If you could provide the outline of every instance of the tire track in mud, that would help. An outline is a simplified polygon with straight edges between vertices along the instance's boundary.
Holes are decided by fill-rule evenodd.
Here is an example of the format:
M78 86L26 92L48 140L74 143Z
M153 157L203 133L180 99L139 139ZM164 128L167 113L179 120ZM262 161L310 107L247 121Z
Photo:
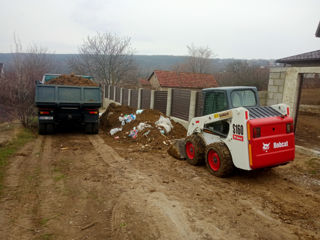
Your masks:
M103 161L107 163L115 174L116 184L113 188L120 188L122 193L119 196L113 208L112 217L112 233L113 239L204 239L209 235L217 236L212 239L225 239L219 230L214 227L209 228L204 222L190 222L187 213L190 211L178 200L174 200L174 195L168 197L167 183L163 183L162 179L140 171L140 169L132 165L128 160L121 157L114 149L107 145L100 136L90 136L89 138L96 150L102 158ZM154 188L158 189L155 192Z
M210 175L204 167L193 167L182 161L178 161L161 153L145 153L135 148L138 146L122 146L125 144L114 143L111 138L105 138L105 141L115 148L118 153L129 163L130 167L139 171L140 176L148 176L154 184L149 200L158 202L154 198L159 192L164 194L168 201L161 199L159 204L177 202L174 208L178 207L194 225L191 230L198 233L197 239L308 239L318 239L320 232L320 215L318 211L313 211L319 207L319 190L306 189L287 179L290 166L286 166L266 171L248 172L240 172L227 179L216 178ZM170 204L164 204L166 210L170 209ZM149 210L147 202L144 208ZM144 210L140 206L140 211ZM120 200L124 202L125 198Z
M42 172L41 203L39 219L43 232L39 237L50 236L55 239L110 239L111 233L110 222L112 210L112 206L109 201L110 195L108 172L108 165L104 163L95 151L87 136L82 134L55 134L57 135L47 136L49 138L43 149L42 167Z

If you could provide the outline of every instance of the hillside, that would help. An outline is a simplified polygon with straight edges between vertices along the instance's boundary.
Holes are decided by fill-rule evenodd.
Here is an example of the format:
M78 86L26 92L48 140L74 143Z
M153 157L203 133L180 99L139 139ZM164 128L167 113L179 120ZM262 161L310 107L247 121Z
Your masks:
M134 58L142 73L145 74L151 73L154 69L169 70L173 67L172 66L183 62L187 58L184 56L160 55L134 55ZM70 70L68 66L68 60L77 55L78 54L48 54L54 63L55 68L51 71L61 73L70 73ZM224 71L226 66L231 62L235 60L240 60L240 59L231 59L233 58L226 59L222 59L216 58L212 60L212 68L214 72ZM247 60L250 65L268 66L273 63L273 60L255 59L251 60ZM0 62L7 64L11 61L12 53L0 53ZM246 59L241 59L242 61Z

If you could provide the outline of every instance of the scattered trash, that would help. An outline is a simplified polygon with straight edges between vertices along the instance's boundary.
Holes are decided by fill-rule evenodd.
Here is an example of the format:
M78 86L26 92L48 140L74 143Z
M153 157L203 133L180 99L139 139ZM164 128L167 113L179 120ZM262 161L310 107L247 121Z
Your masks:
M125 115L121 114L119 118L119 122L120 121L122 126L123 126L127 123L129 123L134 120L136 119L136 115L132 114L127 115L127 114Z
M169 133L173 127L171 122L169 118L166 118L162 116L160 116L159 120L155 122L155 125L158 127L163 127L165 129L166 133Z
M140 109L138 110L136 110L136 114L140 114L145 110Z
M129 137L133 138L134 140L138 135L138 129L137 131L136 127L134 127L133 130L130 131Z
M121 137L118 136L115 136L114 139L117 140Z
M138 131L141 131L147 128L151 128L152 126L143 122L139 123L139 125L137 127Z
M122 128L114 128L110 130L110 135L112 136L118 132L122 131Z
M130 144L131 143L136 143L139 148L143 145L148 151L151 149L166 149L170 146L169 140L184 138L186 135L186 129L180 124L170 119L157 110L149 109L144 109L142 113L137 114L136 109L131 108L128 106L122 106L111 103L101 117L100 122L103 129L109 133L111 129L118 128L123 129L112 136L112 141L119 141ZM119 140L114 139L115 136L119 136ZM163 143L164 140L167 144L167 145ZM145 147L147 143L149 147Z
M63 150L67 150L69 148L67 147L63 147L59 149Z
M147 136L150 132L150 130L149 130L142 135Z

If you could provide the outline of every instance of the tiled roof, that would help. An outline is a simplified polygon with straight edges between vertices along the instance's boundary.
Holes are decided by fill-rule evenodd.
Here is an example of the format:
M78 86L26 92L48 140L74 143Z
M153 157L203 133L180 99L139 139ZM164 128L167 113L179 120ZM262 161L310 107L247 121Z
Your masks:
M294 63L305 63L316 62L320 62L320 50L316 50L318 51L314 51L301 54L288 57L276 60L277 63L285 63L289 64Z
M141 79L143 78L139 79L139 83L143 86L150 86L150 82L145 79Z
M213 75L209 74L192 73L182 72L169 71L155 70L148 79L148 80L155 74L158 80L161 87L180 88L194 88L196 89L212 87L217 87L218 85Z

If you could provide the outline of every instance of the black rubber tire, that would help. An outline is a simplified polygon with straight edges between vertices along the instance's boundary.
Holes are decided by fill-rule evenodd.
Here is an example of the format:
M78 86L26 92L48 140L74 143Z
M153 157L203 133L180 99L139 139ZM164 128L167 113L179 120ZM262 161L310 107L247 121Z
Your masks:
M93 132L93 128L92 123L86 123L85 128L85 133L88 134L92 134Z
M196 134L192 134L185 139L185 148L187 148L187 142L191 142L194 147L194 157L192 158L189 157L187 153L187 149L186 150L186 159L189 164L194 165L200 165L204 164L204 160L205 156L204 157L205 151L205 144L202 138Z
M46 124L46 130L47 134L53 134L54 132L54 124L50 123Z
M41 135L46 135L47 133L46 128L46 124L44 123L39 123L38 129L38 133Z
M221 142L216 142L218 143L213 143L208 145L206 149L205 159L206 165L210 173L214 175L214 176L221 177L221 178L231 176L235 169L235 167L233 163L231 154L228 148L225 143ZM213 151L212 150L217 153L218 156L220 160L220 165L218 169L214 170L210 165L208 158L209 151Z
M92 134L98 134L99 132L99 123L93 123L92 126Z

